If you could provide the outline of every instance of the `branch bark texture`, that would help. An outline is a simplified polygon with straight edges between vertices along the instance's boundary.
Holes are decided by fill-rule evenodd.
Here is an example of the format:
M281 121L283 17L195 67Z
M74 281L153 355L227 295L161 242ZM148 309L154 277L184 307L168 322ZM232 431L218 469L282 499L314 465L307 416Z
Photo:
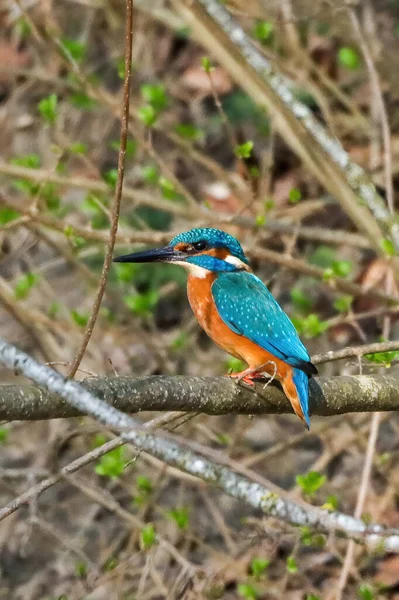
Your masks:
M201 412L212 415L231 414L292 414L292 407L277 384L265 385L259 382L256 387L256 392L225 377L152 376L142 377L121 376L117 377L91 378L85 380L79 388L94 394L112 407L124 412L133 413L145 411L170 411ZM353 412L393 411L399 410L399 373L389 375L318 377L310 381L310 406L312 415L329 416ZM88 412L73 406L60 396L35 385L22 385L5 385L0 387L0 420L40 420L78 416Z

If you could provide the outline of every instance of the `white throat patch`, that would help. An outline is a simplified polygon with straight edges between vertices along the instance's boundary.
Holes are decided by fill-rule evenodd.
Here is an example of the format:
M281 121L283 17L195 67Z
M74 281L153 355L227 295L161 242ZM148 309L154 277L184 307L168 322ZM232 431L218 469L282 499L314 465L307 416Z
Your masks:
M241 260L237 257L232 255L228 255L224 260L229 263L240 269L248 270L248 265Z
M200 266L196 265L195 264L183 261L173 261L173 264L176 264L181 266L186 269L189 273L189 274L193 276L201 279L205 278L209 275L210 271Z

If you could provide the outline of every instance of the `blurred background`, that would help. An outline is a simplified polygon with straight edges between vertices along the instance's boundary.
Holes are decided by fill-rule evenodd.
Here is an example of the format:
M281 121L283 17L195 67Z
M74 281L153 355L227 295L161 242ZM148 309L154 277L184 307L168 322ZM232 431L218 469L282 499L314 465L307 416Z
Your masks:
M381 340L386 305L372 295L391 279L390 263L378 258L333 197L329 196L276 131L267 109L254 103L218 62L218 55L196 39L173 2L135 1L131 103L124 189L116 254L164 244L176 233L197 226L216 226L238 236L255 270L289 314L311 354ZM124 62L125 5L120 0L2 0L0 12L0 335L65 374L80 345L96 293L109 234L110 209L116 184ZM268 520L266 524L246 506L145 455L134 458L133 449L121 447L73 475L0 524L0 598L24 599L274 598L301 599L334 598L347 543ZM238 0L224 4L277 71L291 79L293 92L342 143L354 162L364 167L384 193L384 160L378 104L358 39L344 4L334 2ZM187 304L184 271L175 265L113 265L101 310L77 378L109 375L221 375L241 365L216 347L200 329ZM299 498L353 514L370 427L370 416L359 414L313 420L310 434L294 416L199 416L178 424L177 432L213 448ZM2 505L47 475L113 436L88 418L0 425L0 469ZM378 72L390 122L394 185L399 171L399 3L395 0L363 0L356 13ZM363 518L398 527L398 418L383 416ZM368 553L358 547L344 598L399 598L399 557ZM396 352L325 365L319 369L325 376L395 367ZM370 291L369 296L349 295L335 280L353 281ZM2 383L18 381L12 373L1 370ZM399 334L394 314L391 321L391 340Z

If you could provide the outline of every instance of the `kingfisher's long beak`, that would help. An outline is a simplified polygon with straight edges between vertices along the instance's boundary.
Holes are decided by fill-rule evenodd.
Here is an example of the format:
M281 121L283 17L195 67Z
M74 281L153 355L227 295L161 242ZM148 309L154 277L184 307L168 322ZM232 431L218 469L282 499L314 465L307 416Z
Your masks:
M137 263L160 262L168 262L183 261L187 256L185 253L177 250L172 246L167 246L162 248L148 250L130 254L114 258L112 262Z

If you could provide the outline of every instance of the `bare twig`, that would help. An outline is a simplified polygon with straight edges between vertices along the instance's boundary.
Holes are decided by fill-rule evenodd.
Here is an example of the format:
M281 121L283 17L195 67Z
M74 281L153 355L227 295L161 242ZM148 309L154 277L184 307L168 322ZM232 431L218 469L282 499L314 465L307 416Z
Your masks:
M384 255L381 244L385 235L391 237L395 247L399 250L399 228L373 184L362 169L351 161L347 153L336 138L332 137L313 115L310 109L298 100L291 90L291 84L286 78L275 72L267 58L260 53L249 38L223 5L215 0L201 0L195 3L190 3L184 0L173 0L173 5L191 27L198 40L209 48L235 79L258 104L266 104L276 119L276 125L288 144L297 152L323 185L338 199L347 213L366 235L377 252ZM361 206L358 201L359 195L366 206Z
M74 376L84 355L95 325L101 305L104 294L113 255L117 234L125 168L126 150L128 131L130 96L133 31L133 0L126 0L125 56L125 70L123 92L123 103L121 123L120 145L118 157L118 173L113 205L109 240L105 254L99 286L93 306L91 315L86 327L81 345L73 361L68 374L71 378Z

